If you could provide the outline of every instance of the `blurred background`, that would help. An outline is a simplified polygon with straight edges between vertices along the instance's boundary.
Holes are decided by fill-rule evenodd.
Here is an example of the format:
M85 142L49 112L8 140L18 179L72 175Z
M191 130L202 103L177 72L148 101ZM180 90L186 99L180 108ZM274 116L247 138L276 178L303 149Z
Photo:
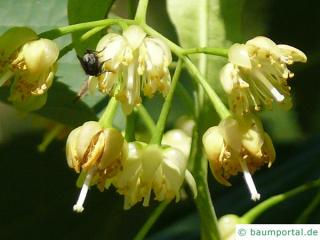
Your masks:
M90 191L86 201L84 213L79 215L72 212L72 207L80 191L75 186L77 175L67 167L65 156L65 139L55 139L43 153L39 152L37 147L41 142L44 135L53 126L53 122L47 120L42 116L50 116L49 112L56 111L58 116L62 105L68 105L72 98L58 100L49 94L48 107L38 112L42 117L35 114L27 115L19 113L4 102L0 104L0 180L1 184L0 201L0 239L132 239L158 203L153 202L148 209L138 205L127 211L122 210L123 200L113 189L101 193L95 187ZM238 30L241 35L237 41L244 42L250 38L263 33L278 43L284 43L299 48L307 54L309 63L292 66L296 77L289 82L292 88L294 107L290 112L284 112L276 109L272 112L261 114L266 131L270 133L274 142L277 154L276 162L271 169L262 169L253 176L264 199L288 190L319 177L320 169L320 88L320 30L320 1L312 0L307 1L273 0L242 0L243 5L242 24ZM27 25L39 32L68 24L67 1L55 0L20 0L14 1L0 0L0 27L1 33L12 26ZM147 239L153 240L168 239L199 239L199 220L194 203L190 198L178 203L171 203L152 230ZM229 188L222 187L209 175L209 184L214 204L218 217L231 213L241 215L255 205L250 200L244 181L240 175L232 180L233 186ZM293 223L315 196L318 190L311 190L271 209L258 219L257 223ZM177 37L166 10L166 1L150 0L148 18L150 25L176 42ZM74 52L69 52L61 61L58 74L60 82L76 81L71 90L77 92L86 77L81 69ZM90 118L89 114L81 117L76 112L52 119L74 126ZM111 12L123 17L127 17L128 2L123 0L115 3ZM174 126L174 119L186 109L181 107L178 96L173 106L175 110L170 116L169 126ZM84 107L94 107L95 113L101 110L100 100L88 97ZM310 216L308 223L320 223L320 206ZM149 101L147 105L155 120L160 109L151 107L156 103ZM220 0L221 5L226 8L237 0ZM68 36L58 40L61 47L72 39ZM123 126L123 121L120 115L116 124ZM5 93L0 92L1 98L5 100ZM94 49L94 40L88 44ZM58 83L54 91L61 90ZM230 23L227 14L224 22ZM185 76L186 85L191 81ZM60 102L58 106L50 104Z

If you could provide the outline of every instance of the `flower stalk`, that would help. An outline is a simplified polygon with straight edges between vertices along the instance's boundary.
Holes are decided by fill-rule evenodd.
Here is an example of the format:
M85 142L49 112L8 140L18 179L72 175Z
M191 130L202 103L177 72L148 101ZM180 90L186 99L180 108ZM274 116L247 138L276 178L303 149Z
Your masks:
M139 23L144 24L146 21L146 17L148 4L148 0L140 0L138 4L138 6L136 12L135 20Z
M182 62L179 58L175 72L173 76L170 89L164 103L156 126L156 130L150 142L150 144L160 144L165 127L167 119L168 116L171 108L173 97L176 86L179 79L182 68Z
M320 179L318 179L300 186L281 194L276 195L271 197L257 205L253 208L251 209L241 217L246 223L251 223L255 221L259 216L267 210L276 205L287 200L292 197L296 196L296 195L308 190L312 188L319 187L320 185Z
M99 121L99 122L103 128L113 127L112 126L112 124L113 118L117 108L118 102L113 96L109 101L109 102L104 112Z

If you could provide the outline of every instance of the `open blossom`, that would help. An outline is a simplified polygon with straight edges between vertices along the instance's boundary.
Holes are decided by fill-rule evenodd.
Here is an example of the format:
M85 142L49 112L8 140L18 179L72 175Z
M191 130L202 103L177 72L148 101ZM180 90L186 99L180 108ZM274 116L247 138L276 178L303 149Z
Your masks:
M275 153L272 141L268 134L264 132L262 125L258 118L251 114L250 114L240 118L229 117L221 121L219 125L209 128L203 136L203 141L204 147L210 166L212 172L216 179L222 184L229 186L231 185L228 179L232 176L236 175L240 172L243 172L247 184L253 200L258 200L260 196L257 191L251 176L256 170L267 164L269 168L275 159Z
M122 35L111 33L104 36L99 42L96 49L98 53L99 61L103 63L102 68L102 74L96 77L92 75L89 80L89 89L94 90L97 86L100 91L116 97L122 104L123 109L126 114L130 114L133 108L141 102L140 91L142 90L145 96L152 97L158 91L166 96L170 86L171 79L168 67L172 60L170 49L165 45L161 39L153 37L148 37L144 31L138 26L133 25L127 28Z
M113 128L102 129L99 123L94 121L90 121L85 123L81 126L73 130L69 135L67 140L66 149L67 160L69 167L74 169L78 174L81 170L86 173L86 178L81 191L78 202L74 207L75 211L79 212L83 211L83 203L90 184L96 184L100 190L104 189L106 179L115 176L122 168L124 159L126 158L126 144L120 132Z
M233 44L229 50L229 63L221 70L220 77L221 84L228 95L230 107L233 112L240 115L253 111L258 111L263 107L271 108L274 101L287 109L291 107L290 88L287 83L288 79L293 77L294 75L287 67L295 62L307 62L307 57L303 52L291 46L279 44L278 45L268 38L260 36L246 42L246 44Z
M44 105L47 97L46 93L52 83L56 69L56 63L59 53L59 48L54 42L48 39L38 39L38 36L30 29L17 27L9 30L0 37L0 51L1 55L0 60L0 75L1 73L0 85L6 84L10 84L10 80L13 80L11 87L9 99L17 108L26 111L36 110Z
M118 192L123 195L125 199L124 204L124 208L127 209L139 202L143 200L143 206L148 206L153 191L155 199L159 201L176 199L178 202L180 198L180 189L185 179L191 185L191 189L196 192L195 182L190 172L186 169L187 157L177 149L170 147L161 147L154 145L147 146L146 144L139 142L131 142L128 147L129 150L127 159L123 166L123 170L112 179L112 184L116 187Z

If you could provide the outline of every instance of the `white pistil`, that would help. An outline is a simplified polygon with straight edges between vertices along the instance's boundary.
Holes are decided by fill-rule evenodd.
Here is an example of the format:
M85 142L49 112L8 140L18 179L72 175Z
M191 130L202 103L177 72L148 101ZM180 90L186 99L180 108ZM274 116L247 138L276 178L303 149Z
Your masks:
M270 91L271 91L272 94L278 102L282 102L283 101L285 97L274 87L272 87Z
M260 194L258 193L251 175L249 171L246 163L245 160L241 159L239 160L242 170L243 170L243 174L247 185L249 189L251 195L251 199L254 201L256 201L260 199Z
M78 212L76 213L81 213L84 209L83 205L89 188L90 187L90 183L93 175L95 171L95 169L91 169L87 174L84 182L79 195L77 202L73 207L73 211Z

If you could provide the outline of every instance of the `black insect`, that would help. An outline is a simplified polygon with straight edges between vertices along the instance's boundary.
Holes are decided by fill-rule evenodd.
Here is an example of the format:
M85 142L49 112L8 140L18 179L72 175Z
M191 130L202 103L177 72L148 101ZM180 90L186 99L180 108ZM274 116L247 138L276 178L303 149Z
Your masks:
M83 57L79 56L77 56L80 62L83 69L84 69L85 73L91 76L98 76L105 72L102 70L102 66L104 62L100 62L97 54L100 53L93 50L86 50L86 52Z

